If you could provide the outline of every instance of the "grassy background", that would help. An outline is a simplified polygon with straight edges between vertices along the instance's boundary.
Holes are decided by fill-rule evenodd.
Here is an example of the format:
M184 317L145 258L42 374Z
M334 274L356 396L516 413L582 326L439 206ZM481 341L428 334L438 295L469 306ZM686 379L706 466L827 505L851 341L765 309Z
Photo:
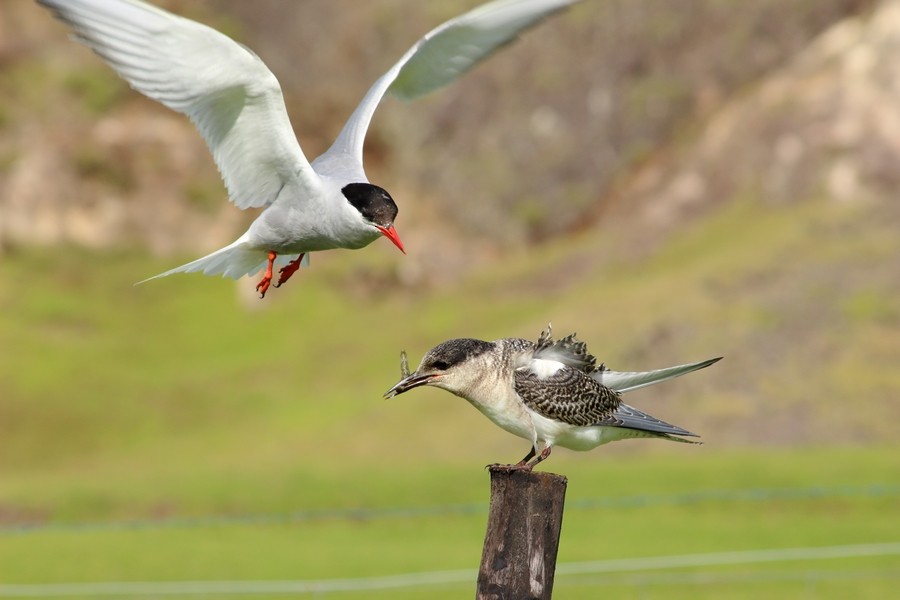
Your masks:
M258 303L222 280L184 276L132 288L132 282L169 266L136 253L97 253L80 250L22 252L0 262L0 398L0 583L348 578L476 568L484 532L488 486L483 464L520 458L527 444L498 430L463 402L434 389L384 402L379 396L398 378L398 350L407 349L414 364L426 349L449 336L534 336L551 319L558 334L576 329L602 360L622 369L662 366L724 354L727 360L690 378L628 396L639 407L705 435L702 448L647 441L610 445L587 455L558 450L546 465L571 479L559 562L741 550L890 542L900 539L897 504L900 458L884 417L893 413L899 374L887 366L898 341L894 281L879 274L894 261L892 221L873 218L880 209L811 202L787 208L736 202L641 258L609 258L608 247L619 242L614 233L582 235L480 270L458 287L421 292L402 288L364 294L350 283L360 273L384 273L396 259L387 247L325 256L294 282ZM647 597L844 596L884 598L895 585L899 562L896 555L684 569L646 574L559 575L558 597L591 598L600 593ZM472 594L473 583L332 596L455 598ZM869 273L874 277L850 286L845 272ZM797 272L820 273L812 283L797 284ZM725 493L723 497L683 499L693 492ZM833 338L852 339L851 347L833 347ZM856 235L861 219L867 223L866 235ZM826 249L819 240L837 230Z
M249 509L253 499L269 505L271 520L253 520L253 514L235 513L219 522L181 520L137 524L62 526L3 534L0 557L8 582L45 582L326 579L476 568L484 533L487 474L474 466L442 465L426 468L342 468L326 473L298 464L280 477L233 477L226 486L245 490ZM869 488L890 481L900 466L896 453L889 448L711 452L704 448L636 456L560 461L570 480L559 563L619 558L897 541L900 531L896 512L898 488ZM896 579L897 556L810 560L674 570L699 575L701 580L656 586L648 581L631 581L619 592L672 597L746 597L752 592L790 596L813 585L828 593L813 597L839 597L852 587L858 597L886 598ZM414 508L439 504L454 508L446 514L378 514L290 519L286 511L316 505ZM622 575L560 576L558 596L587 598L622 580ZM473 583L401 591L365 592L365 597L458 597L471 594ZM224 477L198 470L194 486L207 488L208 509L223 513L219 496ZM180 481L167 480L158 484L173 491L184 487ZM752 584L729 584L727 577L748 578ZM851 582L833 582L821 576L823 571ZM756 494L730 495L750 488ZM777 575L788 581L765 581ZM860 572L870 575L857 581Z

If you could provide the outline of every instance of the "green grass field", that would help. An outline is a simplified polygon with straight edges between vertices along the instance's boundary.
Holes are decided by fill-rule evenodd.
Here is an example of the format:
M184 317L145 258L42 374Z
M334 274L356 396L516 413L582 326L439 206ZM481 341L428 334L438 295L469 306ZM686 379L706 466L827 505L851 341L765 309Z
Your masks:
M896 236L890 221L843 206L810 203L784 209L734 205L642 260L605 259L611 241L584 235L506 264L480 269L454 289L363 294L345 284L357 268L382 277L397 258L386 248L324 256L290 285L247 307L231 282L186 275L133 288L131 283L177 263L122 252L32 251L6 255L0 268L0 596L18 593L10 584L215 581L326 580L476 569L480 558L489 480L483 464L520 459L528 444L496 429L466 403L438 390L421 390L385 402L380 395L399 377L398 352L406 348L413 363L433 344L452 336L535 336L549 320L560 335L575 329L601 359L621 369L650 368L725 354L721 364L629 399L640 408L702 434L706 445L695 447L652 441L625 442L584 454L556 451L545 467L570 477L556 597L725 598L759 597L884 598L900 578L900 556L894 551L825 558L631 570L575 572L586 561L900 542L900 461L895 434L900 313L895 302ZM327 593L328 598L459 598L473 595L474 575L440 585Z
M197 472L193 485L207 489L212 507L194 506L195 518L174 515L160 522L152 513L128 524L100 520L75 526L58 523L31 530L5 530L0 536L0 557L4 582L195 581L311 580L358 578L477 568L484 533L488 475L477 465L441 465L430 468L344 468L327 474L298 464L280 477L229 477L223 473ZM559 559L561 564L629 558L897 542L900 538L898 510L900 459L892 448L714 452L709 448L672 447L666 451L588 458L561 455L552 465L570 478ZM790 597L814 588L813 597L839 597L851 590L860 598L886 598L900 575L900 546L892 554L721 565L580 574L559 574L557 597L593 598L602 590L628 597L748 597L760 594ZM472 595L472 581L440 585L329 594L328 597L453 598ZM232 485L247 504L223 511L217 491ZM368 513L296 513L314 506L366 507ZM258 496L269 512L254 512ZM158 485L177 487L180 482L164 480Z

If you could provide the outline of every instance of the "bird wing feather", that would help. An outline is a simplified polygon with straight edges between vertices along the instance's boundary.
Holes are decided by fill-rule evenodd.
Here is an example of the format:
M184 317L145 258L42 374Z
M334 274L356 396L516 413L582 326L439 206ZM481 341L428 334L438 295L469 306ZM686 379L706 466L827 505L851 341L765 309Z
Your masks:
M214 29L137 0L37 0L76 31L76 39L91 48L123 77L134 89L176 111L188 116L206 141L233 201L240 209L270 205L288 182L315 192L321 182L303 154L291 126L278 80L253 52Z
M550 375L538 373L525 366L514 371L514 389L527 407L542 416L576 426L589 426L609 417L616 409L621 401L618 394L578 370L563 366Z
M556 341L552 340L552 329L550 325L542 332L537 343L534 347L533 358L556 361L568 366L589 374L595 371L596 358L588 352L586 343L578 341L574 333Z
M372 85L329 150L316 160L316 165L328 170L329 165L346 165L347 158L353 158L361 170L364 138L374 112L388 89L401 99L410 100L442 87L466 72L501 47L515 40L518 34L554 13L563 9L578 0L495 0L448 21L434 29L419 40L384 74Z
M721 357L702 361L645 372L618 372L607 369L603 366L593 371L591 375L594 379L606 386L622 393L663 382L709 366L719 361Z
M651 416L629 405L622 403L613 411L592 425L619 427L654 433L663 434L667 437L674 435L698 437L698 435L677 426L673 425Z
M580 370L562 365L549 375L544 364L534 368L520 367L514 371L514 387L525 406L543 417L563 422L575 426L600 426L626 428L684 442L673 436L683 436L700 437L694 433L651 416L629 405L622 403L620 395L617 391L605 386Z

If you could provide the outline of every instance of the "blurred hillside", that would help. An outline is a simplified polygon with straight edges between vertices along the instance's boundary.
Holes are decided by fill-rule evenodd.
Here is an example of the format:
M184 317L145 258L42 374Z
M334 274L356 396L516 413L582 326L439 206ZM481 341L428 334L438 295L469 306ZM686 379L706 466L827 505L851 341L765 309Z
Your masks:
M828 25L871 6L868 0L761 0L747 4L700 0L678 4L657 0L590 0L546 24L454 85L408 106L389 98L377 113L367 141L366 160L370 178L393 192L401 208L399 227L412 250L403 267L405 278L451 280L471 263L507 249L561 235L594 222L635 169L657 160L662 148L671 148L737 94L742 94L791 57ZM158 253L200 254L231 240L251 217L230 206L209 154L187 120L133 93L95 56L67 40L65 29L30 1L13 0L0 12L0 153L0 248L69 242L95 248L146 245ZM368 86L423 32L477 2L359 2L344 0L298 2L207 0L200 2L168 1L166 7L221 28L259 52L282 82L294 127L308 157L325 149Z

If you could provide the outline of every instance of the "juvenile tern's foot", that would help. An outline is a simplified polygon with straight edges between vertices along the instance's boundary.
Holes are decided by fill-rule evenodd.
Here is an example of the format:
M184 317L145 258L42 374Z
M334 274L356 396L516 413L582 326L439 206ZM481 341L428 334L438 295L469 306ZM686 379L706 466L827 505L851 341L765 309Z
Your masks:
M493 463L485 466L486 469L506 472L521 471L531 471L532 467L524 463L509 464Z

